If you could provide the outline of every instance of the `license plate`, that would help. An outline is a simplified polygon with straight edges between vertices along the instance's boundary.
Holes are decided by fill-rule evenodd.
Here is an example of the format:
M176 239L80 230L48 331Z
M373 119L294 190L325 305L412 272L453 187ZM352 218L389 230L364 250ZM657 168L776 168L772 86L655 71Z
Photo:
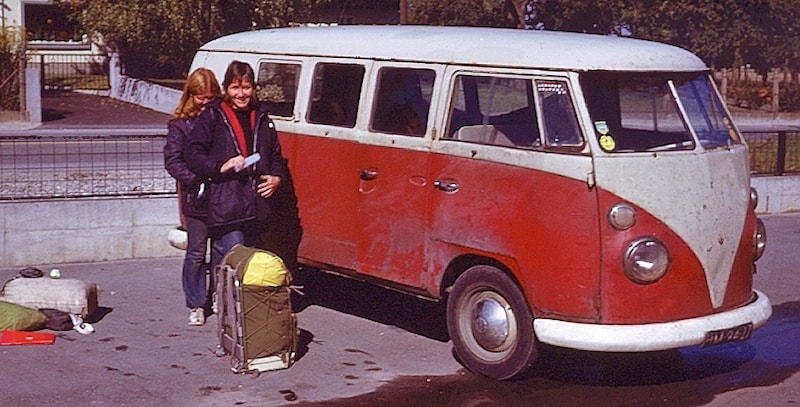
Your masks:
M745 324L730 328L706 332L704 340L701 346L701 348L725 343L733 341L744 341L749 339L753 330L753 324L750 323Z

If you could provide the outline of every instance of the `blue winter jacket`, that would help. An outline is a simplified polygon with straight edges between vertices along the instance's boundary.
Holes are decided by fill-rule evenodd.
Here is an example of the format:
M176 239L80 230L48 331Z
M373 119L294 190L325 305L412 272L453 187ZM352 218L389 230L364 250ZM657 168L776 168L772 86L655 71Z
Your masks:
M287 162L282 154L274 124L268 117L266 104L261 103L257 106L252 153L258 152L261 156L260 161L255 164L252 170L248 169L238 172L220 173L221 166L229 159L241 154L232 126L220 107L222 99L218 98L208 103L189 134L184 154L189 169L200 176L210 180L207 225L212 228L229 226L252 220L268 222L272 212L266 199L259 196L256 190L260 175L271 175L280 176L282 180L289 180Z

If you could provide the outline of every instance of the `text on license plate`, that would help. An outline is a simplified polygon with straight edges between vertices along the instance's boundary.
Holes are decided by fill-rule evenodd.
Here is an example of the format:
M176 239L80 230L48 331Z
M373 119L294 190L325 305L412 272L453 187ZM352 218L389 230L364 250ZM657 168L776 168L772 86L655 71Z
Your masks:
M724 329L706 332L704 340L701 347L706 347L734 341L743 341L749 339L753 330L753 323L747 323L735 327Z

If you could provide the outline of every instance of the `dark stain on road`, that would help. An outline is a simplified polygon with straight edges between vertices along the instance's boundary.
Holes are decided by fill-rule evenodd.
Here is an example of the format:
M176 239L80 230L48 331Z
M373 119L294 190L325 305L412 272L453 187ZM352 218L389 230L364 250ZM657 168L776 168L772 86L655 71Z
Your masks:
M360 407L379 405L383 407L422 405L434 405L442 407L461 407L572 406L585 404L615 406L699 406L711 402L716 395L747 387L773 386L782 382L800 370L800 302L789 302L774 307L772 318L747 341L723 344L707 348L691 347L670 351L642 353L612 353L586 352L543 346L540 359L527 377L509 381L496 381L465 372L452 376L437 377L415 376L398 378L382 386L372 393L350 398L307 404L300 401L292 406ZM800 400L787 400L787 404L800 403Z

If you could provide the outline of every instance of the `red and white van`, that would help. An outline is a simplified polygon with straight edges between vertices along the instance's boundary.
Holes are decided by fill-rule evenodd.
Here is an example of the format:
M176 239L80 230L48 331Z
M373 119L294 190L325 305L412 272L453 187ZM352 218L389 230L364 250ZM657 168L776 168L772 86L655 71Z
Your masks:
M234 34L211 41L199 48L191 68L209 67L221 78L230 60L248 61L256 71L259 98L270 102L284 152L294 176L304 234L298 255L302 264L357 277L446 304L449 333L460 361L474 372L503 380L522 373L537 359L537 342L584 350L620 352L650 351L746 339L772 315L769 298L752 287L755 263L765 248L765 229L754 213L757 197L750 185L747 148L717 91L705 64L690 52L664 44L606 36L488 28L396 26L339 26L271 29Z

